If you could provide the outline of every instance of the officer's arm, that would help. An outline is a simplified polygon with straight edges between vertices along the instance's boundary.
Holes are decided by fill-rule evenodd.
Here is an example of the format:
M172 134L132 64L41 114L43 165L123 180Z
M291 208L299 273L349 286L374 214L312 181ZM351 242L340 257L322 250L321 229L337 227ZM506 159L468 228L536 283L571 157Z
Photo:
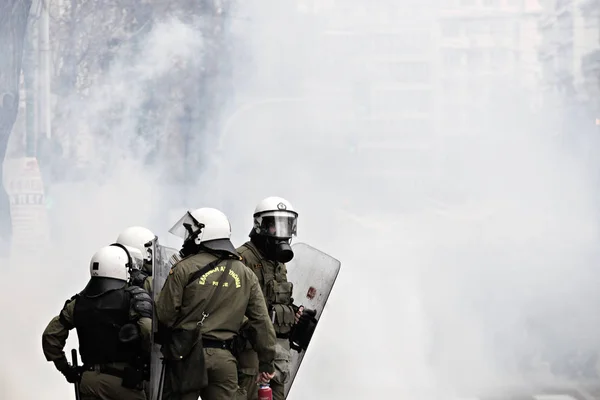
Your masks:
M248 274L252 276L248 280L251 285L251 292L249 301L246 312L248 331L248 337L255 350L257 351L259 360L259 372L263 372L274 373L273 363L275 356L275 351L276 335L271 321L269 317L264 297L257 278L254 274Z
M171 270L161 290L160 295L156 303L156 314L160 323L168 328L172 328L178 318L182 303L183 287L184 289L183 282L185 282L185 272L178 263Z
M47 326L42 335L42 348L47 361L53 361L59 370L68 364L64 351L66 341L69 335L69 331L74 328L74 320L73 318L76 299L71 297L65 304L59 315L53 318Z
M148 293L152 299L154 299L153 294L152 282L152 278L150 275L144 282L143 287Z
M130 308L130 320L136 323L137 327L138 327L142 343L142 347L144 351L150 352L152 343L151 342L152 323L153 311L153 303L148 292L141 288L137 287L131 287L129 290L131 295Z

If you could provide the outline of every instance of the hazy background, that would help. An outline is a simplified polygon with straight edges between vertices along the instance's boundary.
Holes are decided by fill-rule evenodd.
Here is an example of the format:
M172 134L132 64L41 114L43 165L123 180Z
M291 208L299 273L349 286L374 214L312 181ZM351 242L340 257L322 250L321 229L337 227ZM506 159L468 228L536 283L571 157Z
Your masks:
M518 74L488 81L491 100L485 113L475 110L466 113L467 129L460 130L447 123L434 134L422 135L400 119L381 124L365 122L361 113L392 101L373 102L365 92L374 79L394 73L388 68L363 66L378 42L363 38L338 48L323 44L320 33L341 23L377 26L392 9L399 26L430 25L434 37L438 4L352 0L358 11L340 7L333 16L299 17L296 1L252 1L222 4L224 14L217 13L212 2L122 2L65 1L52 3L51 40L55 55L52 79L52 140L39 147L37 155L44 179L51 244L37 259L13 252L10 264L4 263L0 291L3 307L0 340L0 397L16 399L65 399L74 391L41 352L41 332L68 299L87 284L89 259L98 248L111 243L129 225L145 225L171 245L167 231L186 208L219 207L231 218L234 245L243 244L251 227L253 209L259 200L272 194L289 199L299 212L298 239L341 259L342 271L289 398L362 399L377 397L427 399L491 392L514 385L555 382L566 378L547 364L576 350L597 351L600 331L598 305L598 161L590 150L598 141L573 120L571 129L559 130L557 122L569 118L528 109L524 95L537 89L521 87ZM15 125L11 157L20 155L20 124ZM368 146L387 133L395 142L373 151ZM338 93L320 91L321 81L339 89ZM77 344L74 330L65 350ZM33 249L45 246L35 241Z

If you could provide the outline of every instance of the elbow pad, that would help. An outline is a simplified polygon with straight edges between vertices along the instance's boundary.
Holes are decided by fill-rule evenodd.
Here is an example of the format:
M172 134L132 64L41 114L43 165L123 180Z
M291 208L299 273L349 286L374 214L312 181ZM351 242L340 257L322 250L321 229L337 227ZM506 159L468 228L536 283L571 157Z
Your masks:
M120 342L125 343L130 343L135 342L141 338L138 326L131 323L129 323L122 326L119 332L119 338Z
M149 294L143 289L136 286L132 286L126 289L130 293L131 299L130 308L140 315L140 317L153 318L153 302Z

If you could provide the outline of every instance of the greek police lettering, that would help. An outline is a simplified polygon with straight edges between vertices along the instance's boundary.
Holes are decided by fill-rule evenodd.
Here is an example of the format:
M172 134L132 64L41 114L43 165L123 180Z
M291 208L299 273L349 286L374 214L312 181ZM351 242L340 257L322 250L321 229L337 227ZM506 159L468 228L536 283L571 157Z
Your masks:
M218 266L216 267L202 275L199 280L199 284L204 285L206 284L206 281L207 277L217 272L226 270L225 269L225 266Z
M232 276L235 282L235 286L236 288L240 288L241 286L241 281L238 275L234 271L230 270L229 273L230 276Z
M199 280L199 285L205 285L208 277L217 272L224 272L226 267L224 266L218 266L202 275ZM231 270L230 270L228 275L234 279L236 288L241 288L241 281L237 273ZM212 285L217 286L218 284L218 280L212 280ZM229 287L229 283L224 281L223 287Z

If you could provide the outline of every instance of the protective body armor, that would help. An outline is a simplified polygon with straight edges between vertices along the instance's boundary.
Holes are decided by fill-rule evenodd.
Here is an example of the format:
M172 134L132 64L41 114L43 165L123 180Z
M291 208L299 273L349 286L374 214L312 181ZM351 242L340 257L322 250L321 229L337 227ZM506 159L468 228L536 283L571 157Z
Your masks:
M129 322L130 305L131 297L126 288L110 290L96 296L88 296L83 292L77 296L74 312L74 321L79 341L80 354L84 365L105 364L109 363L122 362L132 363L135 358L135 350L129 345L119 342L119 332L121 327Z
M294 324L295 309L293 305L293 284L287 280L287 269L285 264L275 261L265 259L253 243L249 241L238 248L238 252L242 257L245 264L254 271L258 278L274 325L275 332L279 338L288 338Z

